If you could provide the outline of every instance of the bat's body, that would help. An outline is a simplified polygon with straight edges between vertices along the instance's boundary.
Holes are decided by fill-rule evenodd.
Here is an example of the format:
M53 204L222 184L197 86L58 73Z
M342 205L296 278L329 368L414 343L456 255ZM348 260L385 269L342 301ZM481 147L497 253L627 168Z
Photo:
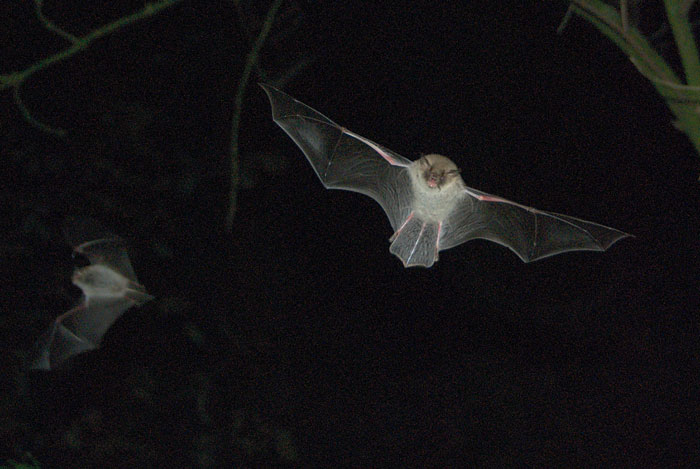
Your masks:
M467 187L463 181L455 164L444 156L433 154L424 156L413 162L383 147L340 126L316 111L273 87L261 85L270 99L274 120L295 142L302 150L326 188L350 190L370 196L380 204L386 213L394 230L390 251L401 259L405 267L416 266L430 267L437 261L439 252L473 239L485 239L507 246L526 263L567 251L584 250L603 251L617 241L630 235L614 229L571 217L534 209Z
M57 318L46 333L40 338L36 347L37 353L31 368L50 370L75 355L99 347L105 333L120 316L130 307L141 304L153 298L137 281L122 241L117 237L92 241L79 245L74 251L86 256L92 264L75 271L71 281L82 290L83 296L76 306Z

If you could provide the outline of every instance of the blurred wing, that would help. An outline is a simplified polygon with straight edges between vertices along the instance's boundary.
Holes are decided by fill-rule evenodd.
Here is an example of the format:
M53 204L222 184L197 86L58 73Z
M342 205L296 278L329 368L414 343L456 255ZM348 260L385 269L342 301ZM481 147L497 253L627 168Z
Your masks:
M137 282L136 276L128 256L126 249L125 244L121 238L114 236L115 237L94 240L83 243L76 247L75 251L86 256L92 265L98 264L103 265L119 273L133 282Z
M320 113L271 86L260 84L267 94L271 104L274 121L288 134L304 153L324 186L329 189L342 189L361 193L371 197L382 206L395 230L408 216L412 199L411 187L407 170L411 161L338 125Z
M49 329L37 342L35 357L31 368L48 370L54 368L70 358L76 355L99 347L106 332L128 308L152 298L143 291L135 291L128 290L120 295L86 298L77 306L57 318ZM138 301L131 297L139 297Z
M106 266L135 282L137 281L126 250L126 245L122 239L106 230L100 223L93 219L80 217L67 217L64 227L64 233L70 245L74 248L75 252L85 255L92 264L101 264Z
M75 314L85 309L85 304L81 303L72 309L58 317L52 324L50 328L39 338L35 346L34 358L31 367L35 369L51 370L73 356L84 352L96 348L96 345L78 335L64 325L64 321L68 320Z
M94 297L86 298L82 308L76 308L72 314L68 316L63 320L62 325L74 334L92 345L92 348L96 348L101 344L103 336L106 332L128 308L137 304L123 293L121 295Z
M135 305L139 305L153 298L151 295L147 294L143 286L127 279L119 273L106 266L104 263L85 267L74 274L74 283L83 290L84 299L81 308L76 308L63 321L63 325L69 329L76 335L86 340L95 346L99 346L105 333L127 309Z
M106 332L129 307L145 303L153 298L137 281L122 239L109 234L110 237L80 243L74 251L85 255L92 264L74 272L73 281L83 292L83 298L77 306L57 318L46 333L41 336L35 347L35 357L31 368L50 370L75 355L99 347ZM81 239L85 231L83 225L74 223L70 224L67 233L69 240Z
M525 206L467 187L462 201L454 212L443 223L439 244L439 250L448 249L472 239L486 239L508 247L525 262L529 262L565 252L581 250L604 251L617 241L631 235L609 227L567 216L538 210L534 208Z

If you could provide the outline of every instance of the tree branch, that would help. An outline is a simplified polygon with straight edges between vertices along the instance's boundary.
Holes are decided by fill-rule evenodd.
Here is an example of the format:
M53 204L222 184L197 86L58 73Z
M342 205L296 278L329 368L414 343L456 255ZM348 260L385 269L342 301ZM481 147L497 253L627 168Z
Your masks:
M96 29L82 37L76 37L64 31L56 26L44 16L42 12L43 0L35 0L35 12L40 22L50 31L54 32L72 43L71 46L51 56L37 62L22 71L0 75L0 91L9 88L14 88L14 98L22 114L28 122L44 131L48 131L58 135L64 135L64 131L60 129L54 129L39 122L33 118L22 102L19 93L20 86L34 74L54 64L70 57L88 48L94 41L112 33L117 30L154 15L182 1L183 0L164 0L153 3L148 3L139 11Z
M230 149L229 155L230 159L230 171L231 185L229 195L229 199L228 210L225 222L225 226L228 231L231 231L237 208L237 197L240 181L238 138L241 115L244 95L251 72L258 60L258 55L268 35L274 21L275 16L282 3L282 0L275 0L268 11L265 21L249 53L240 79L238 85L234 101L234 110L232 118Z

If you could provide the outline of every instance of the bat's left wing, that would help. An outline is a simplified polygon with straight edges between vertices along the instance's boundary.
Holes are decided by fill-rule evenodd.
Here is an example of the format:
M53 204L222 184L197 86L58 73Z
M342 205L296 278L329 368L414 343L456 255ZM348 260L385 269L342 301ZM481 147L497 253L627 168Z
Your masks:
M56 319L48 330L40 338L35 346L36 352L32 368L50 370L60 365L70 358L81 353L98 348L106 331L126 310L136 303L120 295L109 298L83 298L79 304Z
M604 251L617 241L631 235L609 227L572 217L544 211L518 204L514 202L470 188L466 187L462 198L454 210L443 223L439 240L439 250L445 250L473 239L484 239L495 242L509 248L525 262L529 262L565 252L581 250Z

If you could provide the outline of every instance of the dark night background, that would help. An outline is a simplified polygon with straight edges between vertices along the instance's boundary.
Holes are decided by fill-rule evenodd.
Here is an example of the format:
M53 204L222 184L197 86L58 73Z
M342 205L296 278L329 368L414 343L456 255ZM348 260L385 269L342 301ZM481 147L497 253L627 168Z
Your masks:
M266 2L186 1L154 17L115 32L75 56L34 75L20 88L23 101L38 121L68 130L63 139L38 130L23 119L8 90L2 93L2 316L0 328L5 353L0 416L0 460L28 461L28 452L44 467L178 467L597 466L668 467L698 464L698 309L700 193L698 156L685 136L674 128L664 102L619 50L583 19L574 17L561 36L555 31L566 10L565 2L412 2L381 6L371 2L283 2L243 101L240 131L241 186L233 232L224 229L230 180L229 153L234 97L247 54L269 6ZM257 81L276 83L286 70L305 63L283 88L346 127L412 159L430 151L448 155L460 166L467 185L529 205L613 226L634 235L603 253L573 252L526 265L498 244L477 240L443 252L432 269L406 269L388 252L391 226L374 200L352 193L324 190L300 151L271 120L269 104ZM108 331L101 349L75 358L66 368L49 373L28 372L25 365L35 339L80 296L69 280L74 263L61 231L66 216L92 217L129 242L132 262L140 280L157 300L130 310ZM19 70L66 47L67 42L40 27L30 3L13 0L2 5L1 73ZM71 2L45 0L44 14L77 36L143 7L139 1L95 2L78 8ZM668 34L654 44L673 56Z

